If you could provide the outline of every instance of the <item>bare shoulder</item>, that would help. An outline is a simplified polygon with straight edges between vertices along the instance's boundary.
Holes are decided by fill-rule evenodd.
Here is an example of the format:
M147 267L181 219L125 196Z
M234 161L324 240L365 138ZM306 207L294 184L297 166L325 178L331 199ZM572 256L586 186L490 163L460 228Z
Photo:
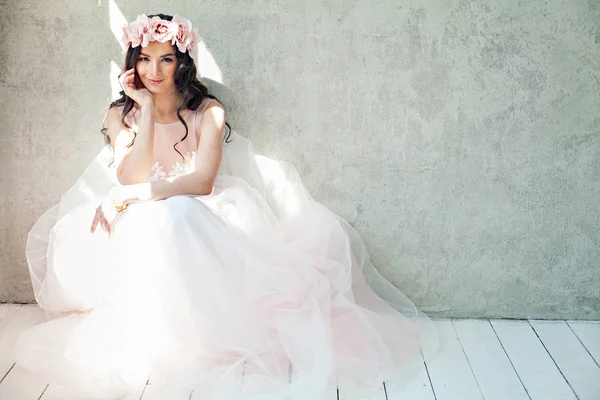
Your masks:
M106 123L108 124L112 124L116 121L120 121L121 119L121 114L120 110L116 107L111 107L107 112L105 118Z
M210 126L215 127L220 130L225 124L226 115L225 110L222 104L218 101L214 99L210 99L202 114L201 123L205 127Z
M203 116L210 115L214 117L219 117L220 115L223 119L225 115L225 110L222 104L218 101L214 99L210 99L204 111L203 112Z
M119 106L114 106L110 108L109 109L106 114L105 120L108 122L109 120L113 122L116 121L121 121L124 107L125 106L121 105ZM134 115L136 111L136 107L134 106L129 112L126 116L126 118L130 119L135 118Z
M123 126L121 113L122 109L121 107L111 107L107 112L105 118L105 125L107 130L106 134L109 136L111 143L115 144L120 134L124 133L127 137L132 137L132 134Z
M114 106L108 110L105 117L105 121L108 127L112 126L120 129L123 125L122 121L122 117L123 107L121 106ZM131 110L126 117L126 123L131 124L133 117L134 110Z

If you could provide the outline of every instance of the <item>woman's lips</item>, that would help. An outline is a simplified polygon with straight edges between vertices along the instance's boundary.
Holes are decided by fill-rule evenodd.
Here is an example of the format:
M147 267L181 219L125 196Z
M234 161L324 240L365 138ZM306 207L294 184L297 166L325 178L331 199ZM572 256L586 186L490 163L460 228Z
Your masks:
M163 80L156 80L148 79L148 81L152 84L156 85L160 84Z

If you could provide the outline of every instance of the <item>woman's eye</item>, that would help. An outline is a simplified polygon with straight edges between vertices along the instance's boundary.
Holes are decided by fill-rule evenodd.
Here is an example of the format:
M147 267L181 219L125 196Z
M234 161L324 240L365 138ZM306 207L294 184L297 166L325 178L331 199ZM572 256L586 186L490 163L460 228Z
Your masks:
M149 58L147 57L141 57L140 56L139 61L149 61ZM168 62L172 62L173 60L172 58L166 57L167 58L163 58L163 61Z

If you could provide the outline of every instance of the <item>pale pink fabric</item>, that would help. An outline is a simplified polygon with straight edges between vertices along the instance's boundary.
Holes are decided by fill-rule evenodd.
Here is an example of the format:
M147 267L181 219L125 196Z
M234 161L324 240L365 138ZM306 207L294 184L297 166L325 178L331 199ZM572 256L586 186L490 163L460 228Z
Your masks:
M110 148L106 146L57 205L41 217L29 234L26 252L36 298L52 319L22 333L15 350L17 363L63 386L69 395L92 395L96 398L117 398L149 375L153 384L182 385L195 390L204 399L232 400L247 399L321 399L326 389L339 385L348 393L368 395L372 391L381 389L382 380L402 384L412 362L422 366L420 351L425 344L435 345L435 329L413 303L373 268L361 238L347 222L310 197L293 165L260 156L248 140L233 131L232 142L224 146L224 159L211 196L175 196L162 201L134 203L119 217L110 239L104 232L90 233L89 228L96 208L117 181ZM156 126L156 161L168 166L178 157L171 145L183 135L181 125ZM189 150L197 147L198 131L186 138ZM199 114L188 115L191 130L198 126Z
M188 168L192 167L193 160L200 140L200 131L199 126L204 111L211 101L216 101L207 97L199 106L196 110L185 109L181 111L181 115L188 125L188 133L186 138L182 141L186 133L184 125L179 121L168 124L155 124L154 129L153 164L153 179L165 178L183 172L182 169ZM136 132L138 127L141 116L141 110L134 108L126 116L125 120ZM180 154L172 147L176 144L176 149L182 154Z

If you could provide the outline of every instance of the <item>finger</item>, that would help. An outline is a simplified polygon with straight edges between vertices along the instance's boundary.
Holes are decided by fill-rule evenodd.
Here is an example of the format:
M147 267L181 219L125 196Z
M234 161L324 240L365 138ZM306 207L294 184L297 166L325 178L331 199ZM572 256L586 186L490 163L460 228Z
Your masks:
M125 78L129 81L128 82L134 83L136 78L136 76L133 72L132 74L130 74Z
M125 75L125 77L126 79L131 78L135 76L135 71L133 67L132 69L128 70Z
M121 85L121 86L125 88L128 84L128 76L122 76L119 81L120 81Z
M101 224L102 228L104 231L108 231L107 224L107 222L105 218L102 218L101 220Z
M110 224L110 233L112 234L114 230L114 227L117 221L120 217L121 213L117 213Z
M125 78L123 86L128 88L132 90L134 90L136 89L135 82L135 77L132 75Z
M122 83L124 81L128 74L128 71L126 71L122 73L118 76L118 80Z
M96 212L94 218L92 222L92 228L91 226L92 233L94 233L100 221L100 209L98 208L97 207Z
M135 69L136 68L131 68L127 70L121 74L121 77L125 77L133 73L134 73Z
M129 79L134 76L134 70L133 68L129 70L120 75L119 79L123 87L125 84L128 80Z
M135 90L136 89L134 77L129 77L128 79L127 77L126 85L133 90Z
M106 218L104 219L105 227L105 231L108 233L110 233L110 224Z
M97 215L96 215L93 220L91 227L91 233L94 233L96 229L98 223L98 219Z

